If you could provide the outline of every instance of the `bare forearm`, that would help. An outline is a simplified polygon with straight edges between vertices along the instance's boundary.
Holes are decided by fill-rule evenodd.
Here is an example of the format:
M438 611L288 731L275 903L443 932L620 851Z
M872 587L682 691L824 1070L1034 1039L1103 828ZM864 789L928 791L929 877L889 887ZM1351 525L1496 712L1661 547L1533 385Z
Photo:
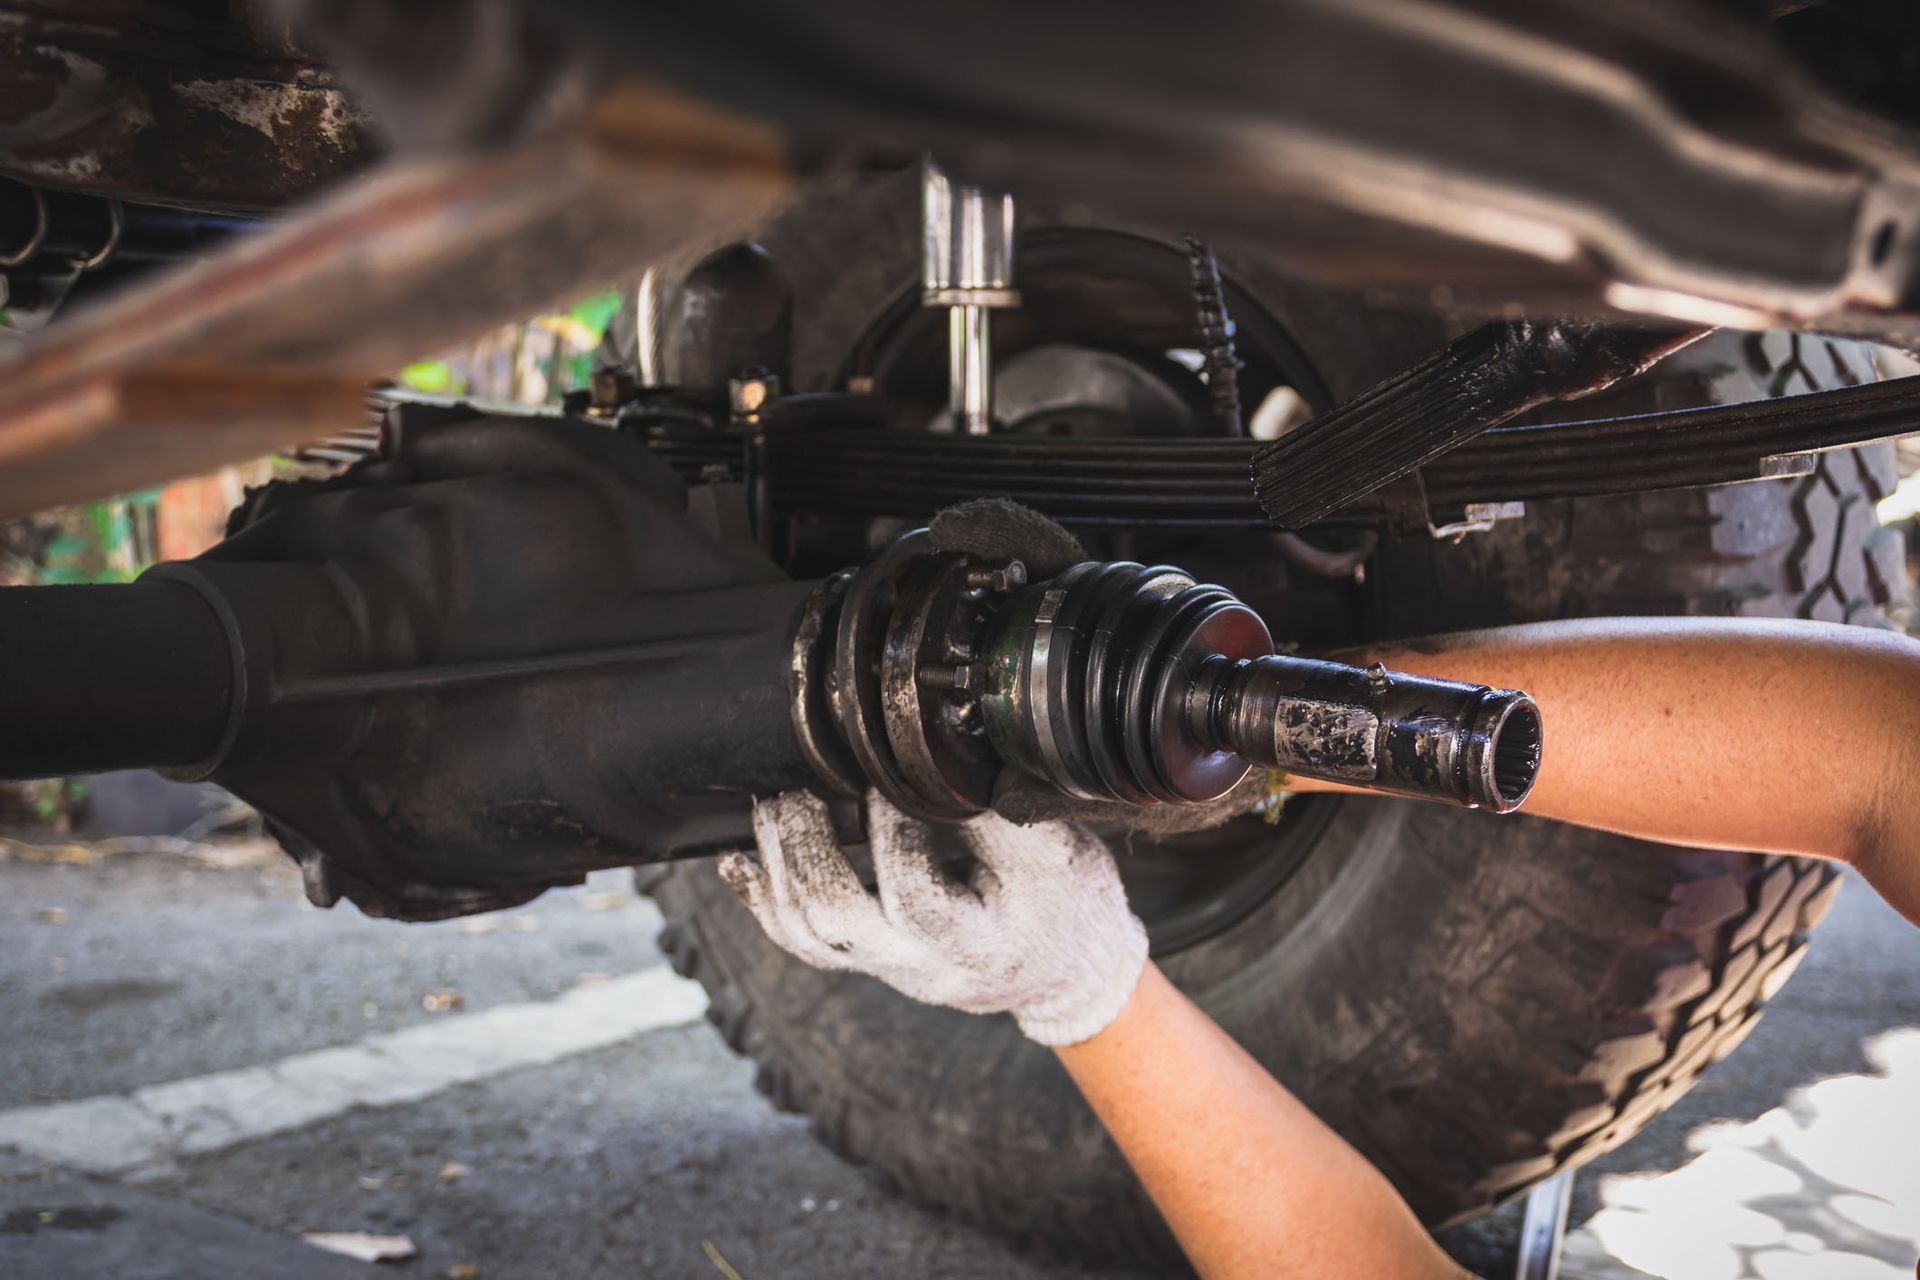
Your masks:
M1824 624L1700 619L1621 619L1551 623L1416 642L1372 656L1411 672L1526 689L1540 702L1547 736L1543 763L1527 812L1675 844L1829 856L1855 862L1899 910L1920 921L1920 850L1904 832L1914 805L1915 735L1920 729L1920 643L1892 633Z
M1464 1274L1440 1252L1384 1177L1286 1090L1149 964L1121 1017L1091 1040L1057 1050L1063 1062L1134 1168L1200 1274L1210 1280L1234 1277L1397 1277L1454 1280Z

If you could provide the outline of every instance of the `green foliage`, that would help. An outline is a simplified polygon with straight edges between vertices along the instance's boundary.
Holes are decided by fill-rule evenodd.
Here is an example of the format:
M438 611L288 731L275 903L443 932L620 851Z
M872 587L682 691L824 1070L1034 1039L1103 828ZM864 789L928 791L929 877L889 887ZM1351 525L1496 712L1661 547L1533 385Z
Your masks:
M554 391L559 393L587 386L590 382L596 349L626 296L619 290L606 290L575 303L565 315L575 324L570 334L574 348L569 354L559 359L550 374Z
M623 301L624 294L618 289L610 289L583 299L570 308L568 314L588 329L596 343L600 340Z
M73 821L83 810L89 794L86 784L79 779L56 778L36 781L24 784L25 796L34 816L42 825L61 831L70 829Z
M630 295L610 288L581 299L570 306L491 332L463 349L446 353L444 358L419 362L403 368L397 378L401 386L422 394L557 403L568 391L589 385L596 350L609 324Z
M55 531L47 542L37 576L39 582L51 585L129 582L150 566L154 555L153 540L154 514L159 495L158 490L146 490L60 512L50 517Z
M465 389L463 379L459 378L449 363L442 360L420 362L410 365L401 370L398 381L405 387L423 394L440 395L460 395Z

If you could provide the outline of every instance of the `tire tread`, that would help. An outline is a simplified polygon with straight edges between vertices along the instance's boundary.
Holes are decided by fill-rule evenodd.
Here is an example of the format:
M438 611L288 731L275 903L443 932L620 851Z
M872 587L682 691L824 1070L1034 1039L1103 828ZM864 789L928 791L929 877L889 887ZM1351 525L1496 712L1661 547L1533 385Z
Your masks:
M1519 940L1488 965L1463 1017L1505 1017L1503 1070L1442 1082L1449 1105L1401 1108L1393 1174L1427 1221L1459 1221L1623 1143L1745 1038L1838 892L1838 874L1823 863L1745 853L1680 853L1661 872L1624 853L1579 864L1603 910L1565 913L1512 931ZM1565 616L1692 614L1873 620L1905 590L1900 546L1868 530L1874 502L1893 487L1890 449L1820 455L1810 476L1714 489L1652 493L1571 503L1544 503L1443 563L1446 549L1416 548L1426 560L1395 575L1396 593L1378 612L1385 635ZM1063 1152L1047 1195L1021 1194L990 1134L935 1135L915 1116L870 1095L806 1039L816 1032L791 1004L791 969L773 973L746 948L710 946L707 931L752 928L705 864L649 870L644 885L669 920L660 940L677 971L701 981L710 995L709 1017L732 1048L757 1060L756 1086L782 1109L805 1114L820 1141L845 1158L868 1165L909 1199L1077 1259L1178 1259L1171 1237L1134 1182L1113 1176L1117 1152ZM1875 376L1863 347L1768 333L1706 343L1626 390L1569 408L1567 416L1646 411L1812 390ZM872 263L875 230L912 229L893 211L817 220L791 233L777 255L794 266L798 296L883 297L893 269ZM809 332L795 365L800 385L828 385L839 358L825 325ZM1490 923L1502 909L1535 910L1518 896L1485 904ZM1528 1072L1529 1096L1511 1097L1514 1075ZM863 1052L887 1052L861 1023ZM1577 1019L1555 983L1580 995ZM1486 600L1500 601L1504 617L1484 617ZM1364 386L1348 371L1342 394ZM1351 1081L1360 1095L1381 1081Z

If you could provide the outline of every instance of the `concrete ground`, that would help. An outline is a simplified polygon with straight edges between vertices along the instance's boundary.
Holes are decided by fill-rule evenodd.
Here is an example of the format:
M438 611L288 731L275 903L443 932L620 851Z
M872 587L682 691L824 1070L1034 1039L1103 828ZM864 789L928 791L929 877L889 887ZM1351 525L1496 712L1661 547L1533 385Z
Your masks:
M301 1243L309 1231L406 1237L416 1254L396 1271L419 1277L743 1277L747 1280L884 1277L1067 1277L1086 1273L1018 1254L967 1227L908 1207L811 1142L800 1119L776 1114L751 1088L751 1072L699 1018L699 991L666 972L652 943L659 917L617 874L481 921L404 926L306 906L293 871L272 850L240 851L218 863L154 852L50 862L14 851L0 869L0 1277L349 1277L375 1269ZM1914 1275L1920 1192L1920 936L1853 882L1803 967L1749 1043L1668 1115L1584 1177L1568 1276L1877 1280ZM1496 1276L1512 1212L1452 1240L1463 1256Z

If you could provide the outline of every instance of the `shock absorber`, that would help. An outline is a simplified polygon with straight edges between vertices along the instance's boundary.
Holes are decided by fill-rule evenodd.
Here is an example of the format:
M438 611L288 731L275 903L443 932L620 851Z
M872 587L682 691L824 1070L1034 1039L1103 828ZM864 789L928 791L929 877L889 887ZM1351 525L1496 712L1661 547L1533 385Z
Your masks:
M1538 772L1542 742L1540 710L1524 693L1277 653L1259 615L1222 587L1202 584L1178 568L1086 561L1045 582L1029 583L1018 561L994 563L931 548L923 531L895 541L859 572L831 580L817 592L795 649L795 727L815 767L848 792L869 781L905 810L932 820L957 821L988 806L997 770L1009 767L1076 797L1141 805L1204 802L1226 795L1256 766L1392 793L1505 813L1521 806Z

